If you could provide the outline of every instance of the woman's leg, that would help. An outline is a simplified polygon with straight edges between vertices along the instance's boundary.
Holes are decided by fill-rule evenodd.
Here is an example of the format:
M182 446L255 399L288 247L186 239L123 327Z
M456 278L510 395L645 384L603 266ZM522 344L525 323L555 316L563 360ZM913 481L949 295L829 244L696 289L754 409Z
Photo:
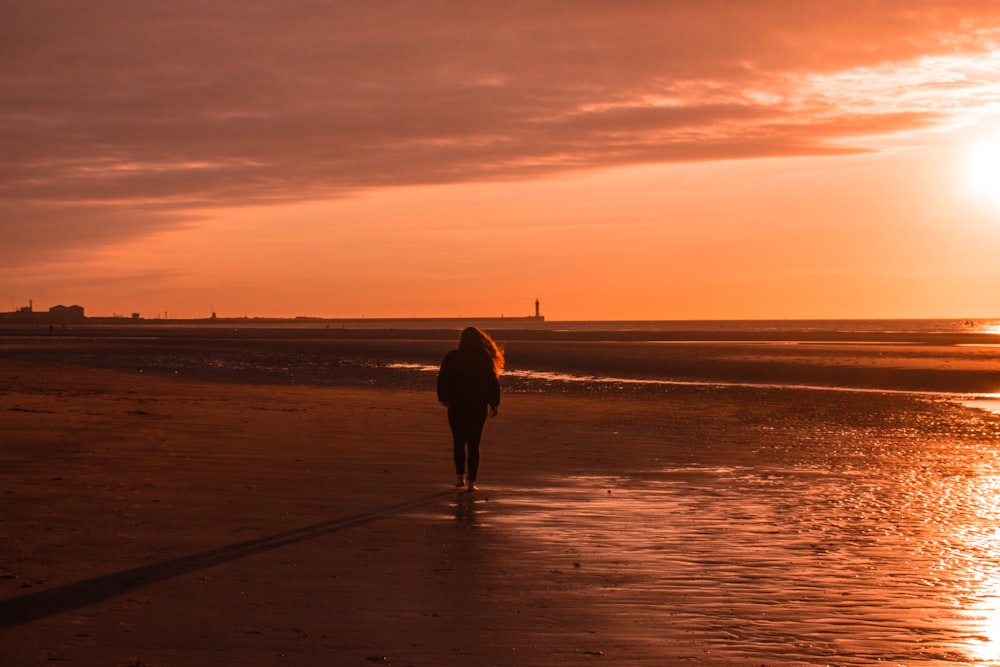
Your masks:
M465 443L466 437L466 430L464 416L461 411L450 406L448 410L448 422L453 438L453 456L456 474L462 477L465 473L466 459Z
M484 405L481 410L477 409L468 412L466 424L467 428L466 435L466 440L468 447L468 478L469 482L476 482L480 458L480 445L482 434L487 416L486 408Z

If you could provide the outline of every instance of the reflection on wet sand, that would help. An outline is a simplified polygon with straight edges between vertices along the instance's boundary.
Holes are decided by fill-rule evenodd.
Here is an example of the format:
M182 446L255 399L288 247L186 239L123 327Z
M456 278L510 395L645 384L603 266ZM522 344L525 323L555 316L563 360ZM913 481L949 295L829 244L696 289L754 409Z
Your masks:
M792 662L850 664L882 662L967 663L1000 660L1000 557L997 522L1000 479L991 461L987 470L964 470L943 460L897 471L883 467L801 465L785 468L709 467L697 465L669 468L628 476L591 476L557 480L545 488L507 490L503 502L519 510L490 518L533 549L561 558L569 549L575 561L602 572L605 588L588 592L588 603L626 609L607 616L610 620L639 614L656 618L667 634L703 638L717 656L768 660L780 655Z
M487 500L485 496L475 493L464 491L457 491L449 505L453 513L453 518L466 528L476 528L481 527L484 515L488 517Z
M965 620L969 627L969 645L971 657L978 661L1000 662L1000 475L984 473L970 486L968 496L970 520L963 531L958 534L958 542L965 547L964 571L974 595L970 597Z

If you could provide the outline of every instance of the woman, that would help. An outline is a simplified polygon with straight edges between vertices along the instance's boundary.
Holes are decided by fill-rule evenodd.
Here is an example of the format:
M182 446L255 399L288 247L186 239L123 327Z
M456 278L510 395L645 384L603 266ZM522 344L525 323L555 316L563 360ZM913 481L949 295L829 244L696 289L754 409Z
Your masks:
M500 390L498 377L504 366L504 358L502 350L486 333L475 327L469 327L462 331L458 348L449 352L442 361L437 380L438 400L448 408L448 421L453 437L453 452L456 474L456 488L466 485L469 491L477 490L476 481L480 458L479 449L482 433L487 415L496 416L500 400Z

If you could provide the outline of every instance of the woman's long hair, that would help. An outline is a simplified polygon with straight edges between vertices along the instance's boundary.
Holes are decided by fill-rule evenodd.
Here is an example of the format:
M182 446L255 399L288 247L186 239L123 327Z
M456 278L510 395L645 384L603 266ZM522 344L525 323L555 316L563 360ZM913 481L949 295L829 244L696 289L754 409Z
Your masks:
M485 355L490 362L494 373L499 376L505 365L503 350L490 336L483 331L475 327L468 327L462 331L459 346L459 350L465 353Z

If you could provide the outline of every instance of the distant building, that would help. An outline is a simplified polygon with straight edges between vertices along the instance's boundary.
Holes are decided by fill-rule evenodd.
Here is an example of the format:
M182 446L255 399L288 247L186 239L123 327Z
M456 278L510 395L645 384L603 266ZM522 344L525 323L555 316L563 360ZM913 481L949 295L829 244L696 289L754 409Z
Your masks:
M23 322L43 323L80 321L85 320L84 308L78 305L66 306L60 305L54 306L45 311L34 311L33 302L29 301L29 305L18 308L11 312L0 312L0 320L10 322Z
M49 313L52 318L60 321L67 320L73 320L84 319L84 307L77 305L67 306L59 305L49 308Z

